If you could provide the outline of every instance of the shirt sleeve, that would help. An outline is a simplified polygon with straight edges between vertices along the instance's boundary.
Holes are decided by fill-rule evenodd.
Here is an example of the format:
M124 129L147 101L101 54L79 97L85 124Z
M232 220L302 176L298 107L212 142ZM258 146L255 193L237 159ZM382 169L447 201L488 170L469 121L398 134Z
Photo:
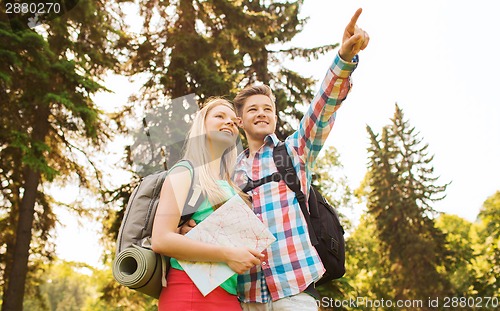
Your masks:
M291 135L287 139L290 147L294 148L300 158L304 163L307 170L313 165L333 126L336 116L336 112L349 92L352 85L350 77L357 65L357 57L353 58L353 62L347 62L341 59L337 53L334 60L321 84L318 92L311 103L299 124L298 129Z

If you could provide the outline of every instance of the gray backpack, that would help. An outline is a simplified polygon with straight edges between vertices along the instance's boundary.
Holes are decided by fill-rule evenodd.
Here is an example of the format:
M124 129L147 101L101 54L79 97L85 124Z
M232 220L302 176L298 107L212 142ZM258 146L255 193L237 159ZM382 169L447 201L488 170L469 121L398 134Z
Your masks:
M200 187L194 187L195 183L194 169L192 164L187 160L181 160L168 171L161 171L144 177L139 184L133 191L128 202L118 235L115 259L113 263L113 275L116 281L123 285L158 299L163 284L165 287L165 275L169 265L169 259L155 253L151 249L151 236L154 219L158 205L161 189L166 177L172 169L178 166L184 166L190 170L192 178L190 188L181 218L180 225L190 219L204 199Z

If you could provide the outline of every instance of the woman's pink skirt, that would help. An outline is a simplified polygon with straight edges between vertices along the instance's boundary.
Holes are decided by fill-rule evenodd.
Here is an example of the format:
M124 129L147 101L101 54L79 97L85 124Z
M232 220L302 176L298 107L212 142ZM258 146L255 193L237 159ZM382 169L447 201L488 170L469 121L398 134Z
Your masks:
M223 311L242 311L241 307L236 295L230 294L219 286L206 296L203 296L196 286L185 272L178 269L170 268L167 277L167 286L162 289L159 299L158 306L158 311L180 311L178 310L187 311Z

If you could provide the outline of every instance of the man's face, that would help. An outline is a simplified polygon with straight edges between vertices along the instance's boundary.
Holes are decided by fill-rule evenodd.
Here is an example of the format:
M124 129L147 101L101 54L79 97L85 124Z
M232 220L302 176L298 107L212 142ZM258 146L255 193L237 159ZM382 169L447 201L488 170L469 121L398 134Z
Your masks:
M275 110L275 106L269 97L262 95L253 95L246 100L242 110L240 127L244 130L248 139L259 140L263 141L266 136L275 132L276 128L277 116Z

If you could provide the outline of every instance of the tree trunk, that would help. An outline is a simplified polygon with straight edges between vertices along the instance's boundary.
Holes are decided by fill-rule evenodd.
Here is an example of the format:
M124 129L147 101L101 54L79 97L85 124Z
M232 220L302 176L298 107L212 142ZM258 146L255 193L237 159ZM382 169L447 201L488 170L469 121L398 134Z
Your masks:
M6 245L6 249L4 257L3 278L3 285L4 291L8 287L9 281L10 271L12 270L13 258L13 251L15 244L16 228L18 217L18 210L14 211L16 212L11 212L9 223L11 227L8 233L6 233L5 240ZM17 206L20 206L20 202L18 202Z
M19 214L14 245L11 270L5 272L8 276L8 281L6 289L3 296L2 311L18 311L23 309L23 303L28 267L29 250L32 237L32 232L35 207L37 196L37 190L40 183L41 172L30 167L26 166L24 173L25 182L23 195L19 209ZM49 110L47 106L40 105L39 112L35 121L35 125L33 129L33 139L31 145L35 156L40 158L44 155L34 146L33 142L44 142L46 136L49 128L48 118Z
M17 311L22 309L24 294L24 289L28 268L29 249L32 236L32 230L34 215L34 208L36 200L37 188L40 181L40 173L29 169L25 185L25 190L19 212L19 216L16 234L15 244L12 264L8 279L9 279L8 286L3 298L2 311Z

